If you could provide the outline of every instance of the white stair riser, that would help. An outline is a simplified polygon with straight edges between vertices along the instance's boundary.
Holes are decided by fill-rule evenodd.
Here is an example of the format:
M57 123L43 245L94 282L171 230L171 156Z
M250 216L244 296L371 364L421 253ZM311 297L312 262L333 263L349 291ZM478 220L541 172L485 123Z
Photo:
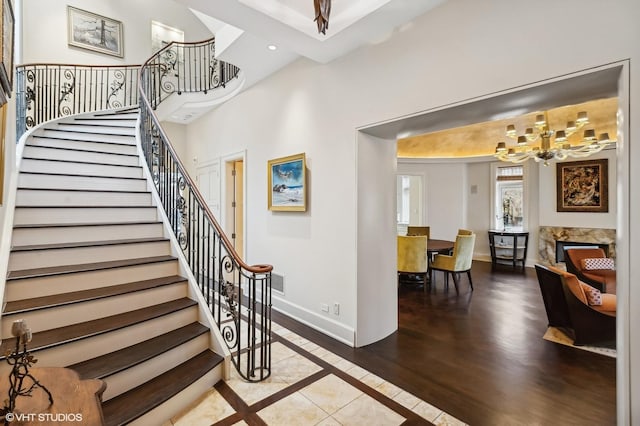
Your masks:
M82 191L48 190L32 190L18 189L16 199L16 205L21 206L113 206L117 205L136 206L152 206L152 198L150 193L122 192L104 192Z
M53 224L59 224L72 223L76 224L93 223L113 222L117 223L128 222L151 221L157 220L157 210L154 208L138 207L108 208L89 207L71 208L38 208L19 207L15 208L14 225Z
M30 146L46 147L63 148L75 150L93 151L102 152L126 154L136 155L137 151L137 147L133 144L117 144L98 142L93 142L78 140L48 139L36 139L29 142Z
M21 188L38 188L61 189L88 190L112 190L135 191L145 191L148 189L146 180L114 178L86 176L73 176L57 175L37 174L19 173L18 186Z
M38 361L37 367L52 367L67 366L127 347L187 325L197 320L197 307L194 306L177 312L123 328L49 348L32 352ZM6 377L1 371L2 377ZM0 365L7 364L3 362Z
M78 132L72 132L61 130L57 130L43 129L37 133L38 136L47 137L54 137L52 138L60 137L77 139L98 142L118 142L129 143L136 138L132 136L124 136L112 134L108 134L102 135L103 134L80 133L88 130L74 129Z
M137 243L85 247L20 251L11 252L9 259L9 271L78 264L83 264L131 259L141 257L163 256L171 254L169 241Z
M20 168L21 172L34 172L58 174L82 174L95 176L99 176L131 178L143 178L142 168L136 167L126 167L111 165L88 164L84 163L76 163L64 161L55 161L23 159Z
M98 241L107 241L111 240L162 237L164 229L162 223L152 223L148 224L122 225L86 226L55 227L43 228L15 228L13 231L12 246L36 245L43 244Z
M181 413L202 395L209 390L222 379L222 364L219 364L206 374L170 399L129 423L128 426L168 425L168 420Z
M48 309L42 309L35 311L4 315L2 323L2 336L10 336L13 321L19 319L25 319L33 333L110 316L178 299L186 296L186 283L177 283L147 290L78 303L71 304Z
M91 163L139 166L139 158L134 156L119 155L113 154L88 152L46 148L30 146L25 146L23 155L24 157L60 160L86 162Z
M178 274L178 261L167 261L133 266L57 275L42 277L27 278L18 280L8 280L6 286L5 301L11 301L57 294L103 287L131 282L176 275Z
M203 334L181 345L131 368L102 379L107 383L107 388L102 396L104 402L146 382L160 375L209 348L209 338L208 334Z
M78 123L102 126L106 125L123 126L135 127L137 119L135 117L130 119L121 119L115 118L109 119L105 118L95 119L84 118L81 120L75 120L71 122Z
M127 124L118 124L117 127L107 125L107 123L97 122L92 125L84 121L76 122L74 121L69 124L61 122L56 125L55 130L60 130L72 132L91 132L99 134L111 134L122 135L135 136L135 126L123 127Z

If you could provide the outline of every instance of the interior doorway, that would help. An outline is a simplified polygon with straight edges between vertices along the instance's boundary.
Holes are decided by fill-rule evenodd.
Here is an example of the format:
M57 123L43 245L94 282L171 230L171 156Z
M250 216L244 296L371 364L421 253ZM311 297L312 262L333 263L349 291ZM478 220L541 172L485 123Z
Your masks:
M233 159L225 162L225 216L224 226L225 232L231 240L235 250L244 259L244 159Z

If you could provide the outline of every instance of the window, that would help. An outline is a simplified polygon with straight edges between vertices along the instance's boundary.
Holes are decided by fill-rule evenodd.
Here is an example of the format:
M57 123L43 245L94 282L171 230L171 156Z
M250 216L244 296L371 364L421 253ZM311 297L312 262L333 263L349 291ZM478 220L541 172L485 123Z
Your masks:
M495 229L501 230L503 229L522 230L524 225L524 172L522 164L517 166L511 166L497 167L495 175L495 204L494 208L495 214Z
M423 183L424 177L419 175L397 175L397 225L398 233L402 235L406 234L406 229L408 225L414 225L419 226L423 225L424 217L423 194Z

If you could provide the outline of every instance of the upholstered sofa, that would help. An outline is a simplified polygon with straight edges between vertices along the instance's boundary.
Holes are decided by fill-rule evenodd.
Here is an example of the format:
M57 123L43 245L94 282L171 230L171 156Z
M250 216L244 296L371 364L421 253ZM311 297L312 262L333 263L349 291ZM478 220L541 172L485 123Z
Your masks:
M599 248L567 248L565 251L565 262L567 271L576 275L582 281L596 288L602 292L616 294L616 272L613 265L613 259L607 258L603 249Z
M593 345L611 347L615 347L616 337L616 295L602 292L578 279L576 275L556 268L536 265L536 271L548 319L549 326L557 327L562 329L573 337L575 345Z

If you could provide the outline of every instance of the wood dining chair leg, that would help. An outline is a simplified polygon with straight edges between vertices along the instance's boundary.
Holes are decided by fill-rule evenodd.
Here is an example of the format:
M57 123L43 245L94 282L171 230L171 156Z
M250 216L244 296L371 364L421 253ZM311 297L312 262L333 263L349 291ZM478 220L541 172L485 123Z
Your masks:
M470 287L472 291L474 290L471 276L470 271L469 269L467 272L467 274L469 281Z
M460 293L459 292L458 288L459 274L455 272L452 272L452 276L453 278L454 284L456 291L456 293Z

